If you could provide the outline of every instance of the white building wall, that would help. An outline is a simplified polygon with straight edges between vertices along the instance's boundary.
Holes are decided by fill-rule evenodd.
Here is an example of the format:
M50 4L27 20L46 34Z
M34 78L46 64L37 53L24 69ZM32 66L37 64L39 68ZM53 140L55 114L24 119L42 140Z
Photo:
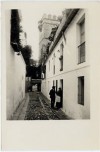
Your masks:
M14 92L15 90L14 97L15 95L14 102L14 108L15 110L18 105L19 103L20 102L24 99L25 95L25 80L26 68L25 63L21 54L19 57L18 55L15 55L15 69L14 80L15 84L14 87L15 85Z
M46 63L46 80L45 79L42 83L42 90L48 90L47 92L43 91L43 92L47 97L49 100L49 91L51 88L53 84L53 80L58 80L58 87L60 87L60 79L63 79L63 106L62 110L69 116L76 119L86 119L90 118L90 74L89 51L89 47L88 31L89 21L88 10L80 10L73 20L65 32L66 41L65 42L64 37L61 38L55 48L51 55L49 57ZM77 24L78 22L85 13L85 28L86 52L86 62L79 64L78 63L78 26ZM78 77L80 76L84 76L85 82L85 91L84 95L85 97L84 106L79 104L78 103ZM59 62L60 52L57 50L60 50L60 45L63 41L64 46L63 59L63 71L60 71L60 60ZM53 58L55 52L55 76L53 73ZM46 87L45 88L44 81L46 81ZM50 71L49 68L49 60L50 62ZM49 81L49 85L48 87L48 83Z
M17 52L16 54L10 44L10 11L7 11L6 16L6 22L7 20L6 27L6 47L7 45L6 50L6 101L7 107L6 105L7 109L7 119L11 119L11 116L12 118L14 112L18 106L20 102L24 99L25 95L25 81L26 67L25 63L23 59L22 55L19 55L18 57Z

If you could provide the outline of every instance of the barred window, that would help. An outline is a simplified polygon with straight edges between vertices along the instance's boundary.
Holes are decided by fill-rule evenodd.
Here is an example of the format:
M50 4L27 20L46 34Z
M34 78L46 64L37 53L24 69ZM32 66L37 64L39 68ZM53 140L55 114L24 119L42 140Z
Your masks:
M79 58L78 62L81 63L85 62L85 42L83 43L82 44L78 46L78 54Z
M78 104L84 105L84 76L80 76L82 77L78 77Z
M80 38L80 42L78 48L78 62L79 64L85 62L85 18L78 24L79 26Z
M85 19L83 19L79 25L80 27L80 44L82 44L85 40Z

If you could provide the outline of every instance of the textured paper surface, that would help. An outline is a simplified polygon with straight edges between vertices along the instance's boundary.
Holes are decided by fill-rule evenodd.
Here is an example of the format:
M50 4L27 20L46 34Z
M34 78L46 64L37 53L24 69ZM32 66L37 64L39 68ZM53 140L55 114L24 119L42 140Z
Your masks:
M100 137L99 133L100 121L99 117L100 111L99 113L100 99L100 3L98 2L83 2L85 3L79 2L54 2L50 1L52 2L2 2L2 18L1 16L2 23L1 21L2 27L2 50L1 48L2 54L2 149L5 150L96 150L100 149ZM62 121L64 120L56 121L52 120L46 121L11 121L7 121L6 118L6 34L5 27L6 23L5 16L5 11L8 9L29 9L33 7L34 4L34 6L38 6L38 10L45 6L46 7L51 7L52 10L52 5L59 8L60 10L60 6L63 5L65 9L66 8L87 8L87 9L95 11L96 14L99 21L93 22L91 26L91 36L94 36L93 37L89 45L90 45L91 50L91 54L90 58L92 67L90 72L91 78L90 79L91 85L90 83L91 92L90 97L91 95L90 103L91 111L91 116L90 120L68 120ZM34 10L33 8L33 13L35 13ZM90 15L94 15L94 13L92 14Z

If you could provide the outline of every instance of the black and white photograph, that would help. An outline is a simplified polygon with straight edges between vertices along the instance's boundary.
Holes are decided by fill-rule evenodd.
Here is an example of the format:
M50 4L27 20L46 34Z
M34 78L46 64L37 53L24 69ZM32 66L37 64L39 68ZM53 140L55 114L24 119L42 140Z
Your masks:
M21 2L14 1L12 2L2 2L1 5L1 40L2 44L1 49L1 78L2 93L1 91L2 107L2 148L5 150L69 150L95 150L99 149L100 145L99 141L100 137L99 133L100 121L99 107L100 95L100 27L100 2L78 2L52 1L33 1Z
M88 41L87 37L88 33L86 31L88 27L88 18L87 9L75 8L60 8L56 10L46 9L42 8L41 11L44 13L39 12L37 17L32 12L32 10L26 10L12 9L7 12L7 19L9 23L9 30L7 25L9 40L9 50L7 50L7 115L7 119L18 120L55 120L86 119L90 119L90 82L89 75L90 77L89 68L90 70L89 61L89 56ZM7 41L8 44L8 38Z
M90 54L88 46L89 46L89 40L87 30L90 24L88 10L84 8L64 8L62 7L55 10L53 7L49 12L48 8L42 8L40 12L37 8L36 14L38 10L37 17L32 10L20 9L11 9L6 11L7 32L7 50L6 55L7 65L6 63L7 71L6 75L7 81L7 120L62 120L85 119L90 119L90 69L89 56Z

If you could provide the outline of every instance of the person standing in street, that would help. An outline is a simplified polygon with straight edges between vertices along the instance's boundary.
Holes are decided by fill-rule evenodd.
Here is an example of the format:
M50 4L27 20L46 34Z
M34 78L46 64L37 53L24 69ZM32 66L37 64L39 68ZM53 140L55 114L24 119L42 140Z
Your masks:
M55 86L53 86L49 93L51 100L51 108L54 108L55 100Z
M60 99L60 102L57 102L57 106L56 104L57 108L61 108L62 106L62 89L60 87L59 89L56 93L58 97L59 95Z

